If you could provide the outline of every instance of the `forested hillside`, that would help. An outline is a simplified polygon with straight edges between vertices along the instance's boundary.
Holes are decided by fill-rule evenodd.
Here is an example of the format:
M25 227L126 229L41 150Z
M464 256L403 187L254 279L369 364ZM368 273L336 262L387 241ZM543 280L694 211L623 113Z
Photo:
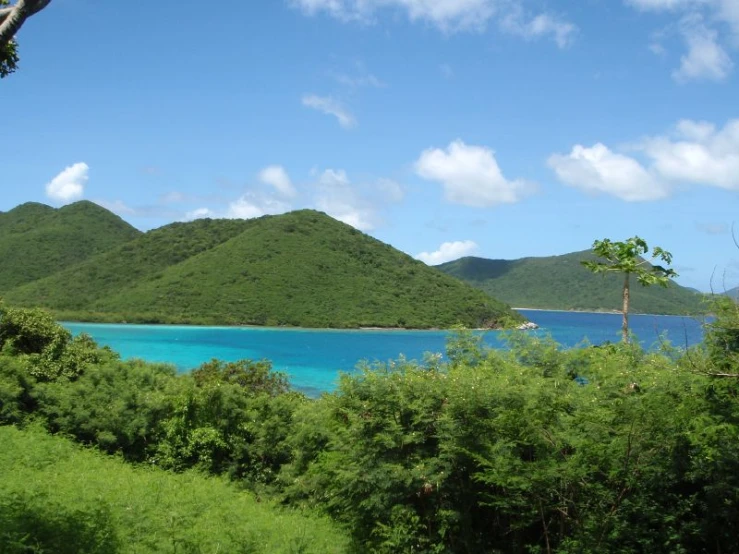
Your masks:
M559 256L522 258L514 260L496 260L468 257L436 266L442 271L458 278L515 307L545 309L570 310L617 311L622 308L622 277L614 274L595 275L580 264L581 260L596 260L595 256L588 250ZM667 288L657 287L644 288L635 283L631 288L631 311L638 313L667 314L696 314L705 312L704 295L693 291L671 282Z
M77 264L90 257L123 244L141 235L139 231L111 212L91 202L81 201L56 209L40 203L26 203L0 215L0 295L12 288L56 273L63 269Z
M359 327L366 326L418 328L445 327L461 324L470 327L500 327L524 320L504 304L451 277L320 212L305 210L277 216L268 216L251 220L202 220L168 225L52 276L9 291L5 296L8 303L25 306L41 306L55 310L60 317L85 320L175 323L282 325L313 327Z

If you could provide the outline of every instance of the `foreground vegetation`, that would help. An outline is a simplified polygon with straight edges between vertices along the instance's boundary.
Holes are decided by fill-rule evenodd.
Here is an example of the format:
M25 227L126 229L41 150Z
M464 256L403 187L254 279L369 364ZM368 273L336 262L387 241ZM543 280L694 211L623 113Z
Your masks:
M348 538L325 518L312 517L277 507L216 478L208 478L193 472L176 475L159 469L132 467L120 460L80 448L61 438L51 437L35 428L22 431L9 427L0 427L0 466L4 469L0 482L0 550L6 554L45 552L57 554L102 553L226 552L231 553L337 553L346 551Z
M615 274L594 275L584 271L581 262L601 262L591 251L582 251L559 256L498 260L468 257L436 266L442 271L458 278L515 307L562 310L621 311L623 306L622 288L623 277ZM655 287L648 288L636 285L631 288L630 311L636 313L689 315L706 313L705 295L671 282L667 288Z
M7 302L19 306L40 306L53 310L58 318L81 321L286 326L352 328L360 327L447 328L459 324L487 328L512 327L525 319L507 306L472 287L435 269L320 212L304 210L276 216L267 216L250 220L205 220L167 225L41 279L31 280L4 293Z
M561 351L553 342L512 333L508 352L486 350L473 335L461 333L448 345L448 362L431 355L422 365L401 361L343 376L336 391L313 401L291 391L286 380L265 362L209 363L188 375L177 375L170 367L123 361L83 336L73 339L44 312L4 308L0 326L0 421L24 429L32 423L135 463L177 472L199 471L227 477L261 497L316 515L328 515L349 532L351 543L335 542L347 551L386 553L533 553L596 553L731 552L739 535L739 307L728 298L718 299L716 320L707 330L705 344L685 352L664 345L656 352L644 352L636 342ZM90 485L93 496L103 499L101 516L89 505L69 501L70 512L101 523L77 527L91 533L119 517L116 487L109 494ZM73 465L55 468L31 445L26 456L18 465L29 469L49 467L34 487L50 486L54 472L63 477ZM54 519L55 496L43 512L45 497L32 501L1 492L0 501L15 506L39 506L39 521L63 522L66 512ZM197 490L212 486L208 506L231 502L232 489L213 481L198 481ZM238 525L216 510L210 533L225 542ZM51 441L27 430L3 432L19 441ZM2 473L0 491L17 490L13 474ZM189 520L169 520L172 531L186 533ZM132 471L112 460L108 476L117 483L114 473ZM319 541L335 532L325 527L315 535ZM165 474L148 470L155 479L166 479ZM67 533L63 523L53 533ZM189 472L177 479L196 479Z

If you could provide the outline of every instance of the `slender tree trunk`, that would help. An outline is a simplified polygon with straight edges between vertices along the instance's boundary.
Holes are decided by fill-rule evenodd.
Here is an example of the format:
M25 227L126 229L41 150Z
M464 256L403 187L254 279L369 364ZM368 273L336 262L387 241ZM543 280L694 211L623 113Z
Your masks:
M630 273L625 274L623 289L623 311L622 332L623 342L629 342L628 314L629 310L630 294L630 288L629 283Z

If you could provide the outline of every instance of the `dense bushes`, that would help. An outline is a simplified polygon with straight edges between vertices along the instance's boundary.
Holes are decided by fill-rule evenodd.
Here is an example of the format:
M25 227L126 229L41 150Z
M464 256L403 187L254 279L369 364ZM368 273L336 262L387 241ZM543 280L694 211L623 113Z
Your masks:
M685 353L664 345L660 352L645 352L636 343L562 350L552 341L511 333L509 352L485 350L472 334L459 333L450 343L447 362L432 356L421 365L403 360L343 376L336 391L313 401L289 390L287 381L265 362L209 363L189 375L177 375L168 367L121 361L103 352L99 363L81 364L82 370L36 376L28 365L39 360L7 347L0 356L0 418L8 424L37 419L50 429L123 456L178 471L194 468L228 476L264 495L276 496L285 504L328 513L351 531L355 549L364 552L520 552L597 553L732 552L739 532L739 387L736 334L736 305L731 304L707 330L706 344ZM75 341L67 340L57 359L63 360Z

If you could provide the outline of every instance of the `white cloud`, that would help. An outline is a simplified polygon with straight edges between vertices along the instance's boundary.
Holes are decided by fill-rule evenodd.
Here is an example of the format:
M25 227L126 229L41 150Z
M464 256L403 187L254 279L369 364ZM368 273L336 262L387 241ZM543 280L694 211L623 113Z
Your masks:
M674 13L679 19L657 33L662 36L676 32L680 35L688 50L680 57L680 66L673 71L673 79L682 83L692 80L704 80L723 81L731 72L734 65L724 45L729 37L739 46L739 2L735 0L624 0L626 4L641 11L664 12ZM652 43L650 47L654 52L663 55L667 52L660 40Z
M204 207L201 207L186 213L184 218L186 221L190 221L203 218L216 218L217 214L208 208Z
M563 183L591 193L606 193L628 201L638 201L655 200L667 196L668 192L667 186L649 172L636 160L627 156L615 153L599 142L590 148L579 145L574 146L570 154L566 155L555 154L549 158L548 163Z
M718 42L718 32L707 27L701 22L700 18L692 17L686 19L681 26L680 32L683 37L688 49L687 53L681 57L681 66L673 72L673 77L679 82L685 82L691 80L708 80L719 81L723 80L732 72L733 62L727 53Z
M556 43L561 48L565 48L571 44L577 32L577 27L573 24L565 20L550 14L539 14L527 20L522 11L516 11L502 20L502 28L513 34L520 36L526 39L537 39L548 35L552 36Z
M652 161L654 169L665 178L672 181L699 184L739 191L739 119L730 120L720 131L711 123L686 120L680 121L671 135L654 137L644 140L639 146Z
M568 155L554 154L547 161L562 182L586 191L607 193L627 201L640 201L655 200L666 197L677 184L695 184L739 191L739 119L731 120L720 130L710 123L687 120L680 121L669 134L645 138L631 148L646 159L645 165L629 155L613 152L607 147L599 143L590 148L577 144Z
M377 13L384 9L404 12L410 21L429 23L445 33L465 31L483 31L491 21L497 20L502 29L529 38L551 35L561 47L570 42L575 26L564 20L548 14L526 15L519 0L326 0L289 0L291 4L310 16L322 12L343 21L361 21L367 23L374 22Z
M89 176L89 167L86 163L80 162L67 167L50 181L46 186L46 194L50 199L61 202L69 202L80 199L84 193L84 188Z
M272 165L264 168L259 174L259 180L263 183L272 186L277 192L277 193L286 198L293 198L297 195L297 191L293 185L289 176L284 168L278 165Z
M318 182L318 194L315 200L315 207L336 219L363 231L368 231L374 229L376 225L376 216L372 207L353 187L346 172L342 170L327 169L320 176Z
M356 126L356 119L342 104L331 97L322 97L315 95L307 95L302 98L302 104L305 106L335 117L343 128L348 129Z
M446 150L431 148L423 152L415 164L415 172L424 179L439 182L443 185L446 198L449 202L471 206L484 207L517 202L531 189L530 185L521 180L507 180L502 173L492 150L481 146L469 146L459 139L450 144Z
M250 219L267 215L274 215L284 213L292 209L289 204L270 198L251 193L247 193L236 200L230 203L224 217L232 219Z
M440 245L439 249L433 252L422 252L414 256L428 265L437 265L471 255L477 252L479 248L477 244L470 240L462 241L446 242Z

